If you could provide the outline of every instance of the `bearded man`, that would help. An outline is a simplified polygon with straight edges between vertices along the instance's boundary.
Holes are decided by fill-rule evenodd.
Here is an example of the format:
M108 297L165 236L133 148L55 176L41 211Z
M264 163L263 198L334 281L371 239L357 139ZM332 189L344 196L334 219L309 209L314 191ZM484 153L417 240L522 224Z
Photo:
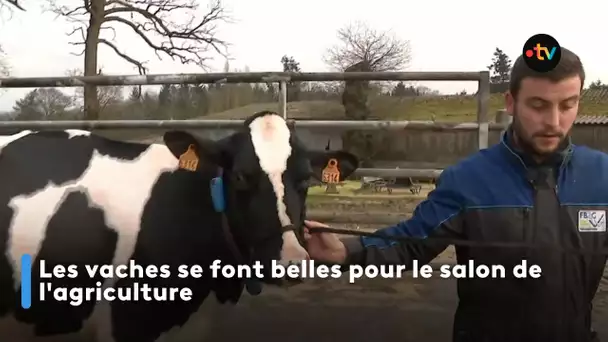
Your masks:
M312 259L348 265L366 265L405 264L411 269L412 262L427 263L448 247L448 243L432 242L432 238L448 238L482 242L501 242L526 244L526 248L474 246L456 246L457 262L465 265L472 259L476 265L503 265L507 271L504 279L458 279L459 304L454 318L453 342L475 342L490 341L581 342L598 341L591 327L592 303L605 267L608 238L606 231L606 211L608 207L608 155L586 147L572 145L569 134L577 116L585 75L583 65L577 55L562 47L560 60L555 68L547 72L532 71L521 55L515 62L511 72L510 87L505 97L507 110L513 117L513 122L503 134L499 143L476 153L456 164L445 169L438 180L436 188L418 205L410 219L379 231L383 235L429 239L428 243L404 243L369 237L341 239L330 233L309 234L316 228L326 226L317 222L307 221L307 248ZM523 260L542 269L541 276L521 278L509 272Z

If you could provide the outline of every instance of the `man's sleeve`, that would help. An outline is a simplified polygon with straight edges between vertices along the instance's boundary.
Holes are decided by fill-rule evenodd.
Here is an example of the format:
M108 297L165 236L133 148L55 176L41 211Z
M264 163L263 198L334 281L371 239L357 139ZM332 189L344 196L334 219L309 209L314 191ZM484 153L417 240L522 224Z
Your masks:
M400 237L427 238L463 238L462 215L464 200L452 168L448 168L440 175L435 189L429 193L428 197L416 207L411 218L394 226L379 230L378 233L385 235ZM422 264L428 263L450 245L445 243L407 243L369 237L349 238L343 240L348 252L345 266L354 264L363 265L402 264L410 267L413 260L417 260Z

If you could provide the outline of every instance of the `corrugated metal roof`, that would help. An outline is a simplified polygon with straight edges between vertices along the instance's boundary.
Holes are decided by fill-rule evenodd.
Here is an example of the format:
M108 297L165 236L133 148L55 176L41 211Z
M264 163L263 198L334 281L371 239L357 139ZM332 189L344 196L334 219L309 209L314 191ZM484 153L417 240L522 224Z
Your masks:
M575 124L592 125L608 125L608 116L599 116L583 115L579 115L575 121Z

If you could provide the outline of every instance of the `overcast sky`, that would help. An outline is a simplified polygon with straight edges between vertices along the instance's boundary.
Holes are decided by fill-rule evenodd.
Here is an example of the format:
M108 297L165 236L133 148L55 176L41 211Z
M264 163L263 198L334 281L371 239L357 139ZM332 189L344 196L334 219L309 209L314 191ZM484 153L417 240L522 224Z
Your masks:
M267 0L223 0L235 21L220 27L219 37L231 43L232 68L242 68L247 66L253 71L277 71L281 70L280 59L284 54L292 55L300 64L303 71L328 71L321 58L326 49L336 41L335 31L340 27L355 20L365 21L373 28L392 31L411 42L412 56L409 71L484 71L490 63L494 49L500 46L513 60L519 54L526 39L537 33L548 33L582 58L588 75L588 82L598 79L608 82L608 71L605 17L608 12L608 2L597 0L580 0L573 2L546 0L506 1L484 0L434 0L412 1L382 0L309 0L305 1ZM39 5L46 1L40 0L21 0L28 10L24 13L16 11L10 21L6 12L0 22L0 39L15 77L62 76L67 69L81 68L82 58L69 54L78 50L68 44L69 38L64 34L72 29L70 24L52 14L43 12ZM201 72L198 67L178 64L167 59L161 61L127 30L119 30L116 40L121 49L129 53L149 60L150 73ZM137 74L136 70L102 45L100 49L99 63L105 74ZM475 92L476 82L418 82L445 93L454 93L464 89ZM0 111L11 109L14 102L31 89L10 89L0 94ZM218 58L210 64L215 71L222 71L225 60Z

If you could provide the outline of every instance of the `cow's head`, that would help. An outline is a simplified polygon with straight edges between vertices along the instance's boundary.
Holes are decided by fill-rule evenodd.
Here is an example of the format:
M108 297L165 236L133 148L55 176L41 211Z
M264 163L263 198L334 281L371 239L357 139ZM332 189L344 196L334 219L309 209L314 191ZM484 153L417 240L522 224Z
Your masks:
M309 151L300 142L282 117L273 112L264 111L257 113L245 120L244 127L233 134L218 141L213 141L198 137L182 131L167 132L164 136L165 144L177 158L192 147L200 161L195 172L202 172L203 167L222 168L224 195L226 205L225 210L231 231L243 254L248 255L251 261L260 261L269 271L271 260L278 260L283 264L298 263L309 257L303 245L303 223L306 213L305 202L311 177L320 178L325 167L329 164L336 166L340 173L338 178L341 182L358 168L358 157L344 151ZM264 280L270 283L277 281L270 279L268 272Z

